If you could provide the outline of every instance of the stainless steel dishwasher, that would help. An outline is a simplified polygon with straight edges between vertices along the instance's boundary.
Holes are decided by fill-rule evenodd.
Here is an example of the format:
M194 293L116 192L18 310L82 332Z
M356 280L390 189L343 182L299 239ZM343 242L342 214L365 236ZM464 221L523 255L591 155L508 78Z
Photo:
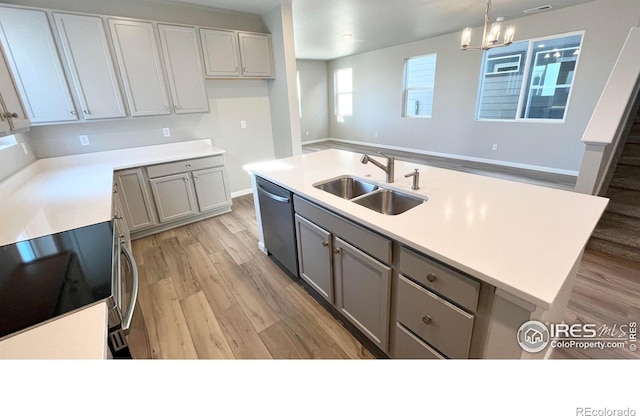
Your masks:
M293 203L292 198L293 194L288 190L272 183L256 175L257 187L265 247L274 260L294 277L298 278L298 266L296 238L294 219Z

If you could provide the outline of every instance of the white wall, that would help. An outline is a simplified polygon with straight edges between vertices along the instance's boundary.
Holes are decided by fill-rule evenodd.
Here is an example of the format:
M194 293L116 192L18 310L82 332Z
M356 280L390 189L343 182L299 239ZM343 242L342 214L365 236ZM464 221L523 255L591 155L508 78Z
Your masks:
M291 1L282 1L282 5L263 15L263 20L268 32L272 34L275 78L269 81L269 96L272 107L272 118L275 156L279 159L301 153L300 122L296 104L297 100L296 85L296 68Z
M329 90L327 74L327 61L313 60L297 60L297 67L299 72L300 80L302 113L301 124L302 142L321 139L329 137L329 105L328 98Z
M455 33L331 61L328 67L330 76L339 68L352 67L354 79L354 115L339 123L330 115L330 137L416 149L424 151L527 165L545 169L578 172L585 147L580 140L630 28L636 25L640 14L640 3L636 0L601 0L582 5L538 14L508 22L516 25L516 40L524 40L544 36L584 30L583 44L566 121L561 124L553 123L474 121L482 53L475 51L459 51L460 33ZM404 61L407 57L437 52L437 62L433 114L431 119L401 118ZM479 41L480 28L474 30L475 43ZM333 100L329 100L329 114L333 114ZM498 151L491 150L493 143L498 145Z
M274 154L268 81L262 80L206 80L210 109L208 114L194 114L145 117L33 127L25 136L29 139L36 157L43 158L204 138L212 138L216 146L225 149L231 192L235 193L250 189L250 178L241 166L250 163L274 158ZM159 2L116 0L11 0L7 2L28 6L157 20L170 22L262 32L264 27L260 16L185 5ZM78 135L89 135L90 146L80 146ZM162 133L162 128L169 128L172 136L166 139ZM0 165L6 165L4 153L0 153ZM240 129L240 120L246 120L247 129ZM22 164L11 171L18 170L27 164ZM0 179L5 169L0 168ZM12 161L8 166L17 167Z
M17 144L8 148L0 149L0 181L4 180L7 177L32 163L36 159L29 138L26 134L19 133L15 135L15 137ZM22 142L26 148L26 155L23 149Z

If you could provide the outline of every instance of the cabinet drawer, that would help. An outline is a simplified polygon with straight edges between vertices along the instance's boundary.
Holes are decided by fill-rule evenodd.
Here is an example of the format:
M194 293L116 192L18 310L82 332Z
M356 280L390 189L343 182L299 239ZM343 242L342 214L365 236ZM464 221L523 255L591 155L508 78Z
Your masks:
M396 323L395 358L400 359L444 359L444 357L417 337L409 332L405 327L398 323Z
M470 314L407 279L403 276L399 275L397 291L397 320L449 358L467 358L469 353L474 317Z
M430 260L424 256L416 253L406 247L402 247L400 251L400 257L399 266L400 272L412 278L435 292L469 310L475 312L477 307L480 284L479 282L435 261Z
M216 167L224 165L224 160L222 155L213 156L204 158L185 160L167 163L149 166L147 167L147 171L149 178L153 178L181 173L194 170Z
M294 206L297 213L348 242L381 261L388 264L391 264L391 254L392 246L391 241L378 234L368 230L299 197L294 195Z

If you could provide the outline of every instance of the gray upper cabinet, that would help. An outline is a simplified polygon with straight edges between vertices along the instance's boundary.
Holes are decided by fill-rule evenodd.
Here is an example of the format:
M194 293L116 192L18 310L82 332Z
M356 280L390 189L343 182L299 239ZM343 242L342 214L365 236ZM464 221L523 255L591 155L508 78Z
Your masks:
M266 78L270 78L274 76L274 72L272 58L272 53L271 36L267 34L247 33L239 33L239 43L242 66L242 76L247 77Z
M28 118L35 124L70 121L74 121L78 119L54 40L46 13L42 11L0 7L0 38L8 64L15 79Z
M107 41L102 19L98 17L54 13L54 17L61 41L63 51L82 111L82 115L85 120L124 117L126 113L119 87L116 73Z
M272 52L271 36L267 34L253 33L201 28L200 32L205 62L205 68L206 76L212 78L273 78L274 74Z
M241 77L240 64L241 66L237 36L235 31L207 29L200 29L200 33L205 63L205 70L207 77Z
M208 103L196 30L192 27L188 27L159 24L158 28L160 36L175 113L193 113L209 111Z
M118 64L123 81L127 100L132 116L142 116L170 114L170 108L153 25L151 22L145 22L125 20L109 19L109 25L111 32Z
M10 134L14 130L26 128L30 126L30 122L27 117L17 91L15 84L8 67L3 53L0 47L0 135L5 134Z

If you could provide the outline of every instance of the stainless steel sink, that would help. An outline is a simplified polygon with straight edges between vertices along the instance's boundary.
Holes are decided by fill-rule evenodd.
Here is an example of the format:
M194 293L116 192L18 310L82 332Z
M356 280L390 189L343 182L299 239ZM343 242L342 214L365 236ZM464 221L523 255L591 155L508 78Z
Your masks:
M379 186L351 177L340 177L342 178L333 179L329 181L313 185L315 187L345 199L349 200L373 191L377 190Z
M427 201L427 198L421 198L393 190L385 189L380 189L375 192L370 193L352 201L355 203L373 210L385 215L398 215Z

